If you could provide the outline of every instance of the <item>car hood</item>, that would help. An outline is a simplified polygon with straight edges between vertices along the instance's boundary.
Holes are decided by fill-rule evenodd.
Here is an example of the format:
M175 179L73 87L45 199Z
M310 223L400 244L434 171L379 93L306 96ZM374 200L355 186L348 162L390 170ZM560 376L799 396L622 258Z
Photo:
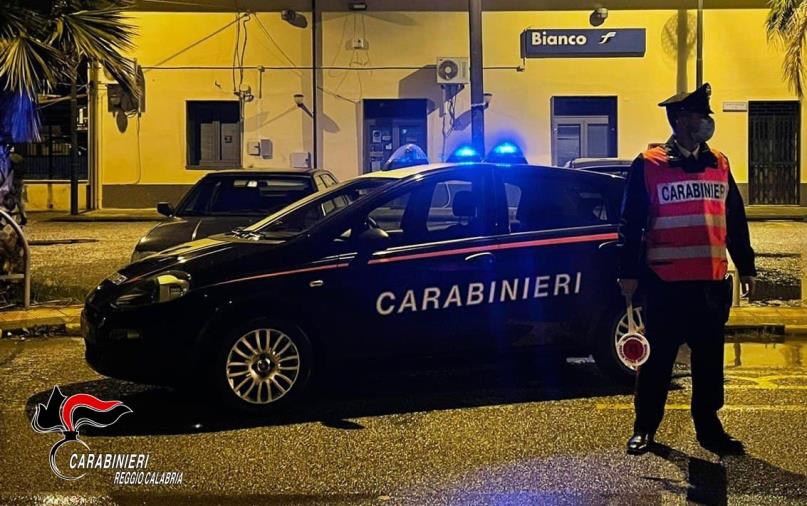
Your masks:
M246 227L260 220L264 216L215 216L211 217L188 217L176 218L158 225L145 235L138 243L135 249L142 252L158 252L180 244L222 233L228 232L238 227Z

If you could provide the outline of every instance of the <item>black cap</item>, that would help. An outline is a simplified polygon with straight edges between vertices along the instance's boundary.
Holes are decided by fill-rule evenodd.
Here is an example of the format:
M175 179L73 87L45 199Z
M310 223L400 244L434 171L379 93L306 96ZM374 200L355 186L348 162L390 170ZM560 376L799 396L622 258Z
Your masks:
M683 92L672 96L657 105L665 107L670 111L688 111L700 113L705 115L715 113L711 109L709 103L711 92L711 87L709 83L705 83L693 92Z

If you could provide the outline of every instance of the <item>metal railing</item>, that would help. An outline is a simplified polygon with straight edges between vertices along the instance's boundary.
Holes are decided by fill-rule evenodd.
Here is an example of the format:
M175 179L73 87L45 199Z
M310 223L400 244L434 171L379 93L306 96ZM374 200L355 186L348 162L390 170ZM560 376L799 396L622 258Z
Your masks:
M25 309L30 309L31 287L30 264L30 250L28 242L20 226L9 213L4 210L0 209L0 217L9 223L16 232L22 242L24 253L24 273L15 273L0 275L0 281L16 281L23 280L24 286L23 304Z

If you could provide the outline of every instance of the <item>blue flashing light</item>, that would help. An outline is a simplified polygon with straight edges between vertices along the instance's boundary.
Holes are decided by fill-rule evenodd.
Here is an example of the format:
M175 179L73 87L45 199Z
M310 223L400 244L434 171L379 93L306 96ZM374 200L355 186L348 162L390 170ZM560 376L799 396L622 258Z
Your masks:
M506 141L495 146L488 154L485 161L492 163L517 164L526 164L527 161L521 149L512 142Z
M493 152L500 155L509 154L514 154L518 152L518 148L514 144L506 142L494 147Z
M382 170L390 170L407 167L421 165L425 165L430 163L424 150L415 144L410 143L400 146L390 157L385 163Z
M447 162L451 163L474 162L478 162L482 161L482 157L479 154L476 149L469 145L463 145L458 148L448 157Z

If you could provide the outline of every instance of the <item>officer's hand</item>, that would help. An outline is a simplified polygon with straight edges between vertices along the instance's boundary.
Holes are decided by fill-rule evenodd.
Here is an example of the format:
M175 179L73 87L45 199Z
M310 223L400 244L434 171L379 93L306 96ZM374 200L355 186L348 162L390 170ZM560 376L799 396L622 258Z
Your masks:
M626 298L631 299L636 291L638 286L638 280L636 279L624 278L626 279L618 279L618 283L620 287L622 293Z
M741 296L745 297L749 296L753 294L755 290L755 276L741 276L740 280L741 284Z

